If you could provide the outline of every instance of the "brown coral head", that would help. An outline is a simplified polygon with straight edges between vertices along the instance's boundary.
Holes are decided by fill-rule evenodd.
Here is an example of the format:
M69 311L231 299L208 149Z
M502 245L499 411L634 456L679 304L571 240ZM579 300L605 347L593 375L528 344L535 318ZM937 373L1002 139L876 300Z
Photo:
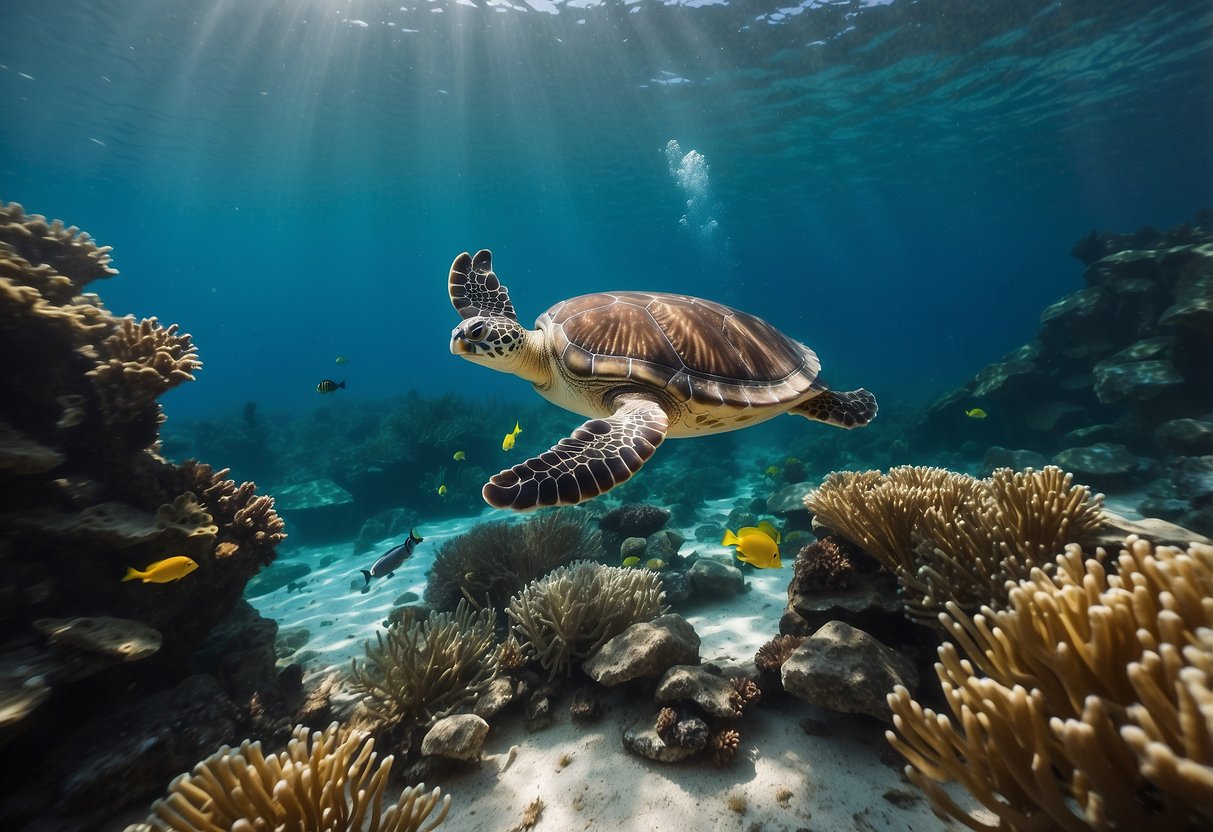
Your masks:
M750 704L760 701L761 697L761 690L757 684L752 680L741 677L736 677L732 679L732 683L736 691L739 711Z
M792 584L789 590L801 593L814 593L848 588L856 566L849 552L832 537L826 537L802 548L796 557Z
M667 745L671 745L673 740L673 732L678 722L678 716L675 710L670 707L663 707L658 713L655 724L655 730L658 735Z
M760 670L772 672L778 672L787 660L803 643L805 638L801 636L789 635L781 635L775 637L759 648L755 656L755 663Z
M730 728L718 732L709 739L709 746L711 750L713 763L718 766L724 766L730 764L735 760L740 744L740 735L738 731Z

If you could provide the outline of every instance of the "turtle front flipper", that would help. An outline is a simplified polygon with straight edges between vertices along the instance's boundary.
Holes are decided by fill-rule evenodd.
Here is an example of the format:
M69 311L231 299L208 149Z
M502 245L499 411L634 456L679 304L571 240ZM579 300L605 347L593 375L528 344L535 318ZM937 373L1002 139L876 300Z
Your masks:
M876 416L878 409L875 397L868 391L862 388L854 391L843 392L827 390L793 408L789 412L817 421L848 429L865 426Z
M480 316L489 317L502 316L516 321L517 317L506 287L500 283L492 268L492 256L490 250L480 250L473 256L466 252L459 255L452 264L449 275L448 288L450 300L463 319Z
M574 505L596 497L627 480L640 469L664 439L668 426L668 418L656 400L640 397L628 397L620 400L614 414L610 418L589 420L546 452L504 470L491 478L482 489L483 498L493 507L521 511L557 505Z

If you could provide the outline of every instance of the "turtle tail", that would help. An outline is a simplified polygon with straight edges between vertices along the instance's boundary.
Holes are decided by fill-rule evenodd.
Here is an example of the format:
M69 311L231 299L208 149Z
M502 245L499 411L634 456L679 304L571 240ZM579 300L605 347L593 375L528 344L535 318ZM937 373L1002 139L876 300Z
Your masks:
M878 408L875 396L865 389L861 388L857 390L844 392L827 390L791 409L791 413L797 414L809 419L848 429L866 426L876 416Z

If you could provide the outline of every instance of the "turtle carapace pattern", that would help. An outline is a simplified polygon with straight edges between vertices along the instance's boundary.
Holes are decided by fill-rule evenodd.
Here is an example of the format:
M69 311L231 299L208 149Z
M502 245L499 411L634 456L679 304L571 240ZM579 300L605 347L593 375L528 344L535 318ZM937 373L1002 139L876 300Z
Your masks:
M600 495L635 475L666 437L686 437L740 429L787 412L847 429L867 425L877 414L876 398L866 390L831 392L819 379L820 364L814 351L757 317L705 299L661 292L623 291L588 294L557 303L537 319L534 330L520 325L507 290L493 271L491 252L483 249L474 255L460 253L449 270L448 295L463 321L451 332L450 351L473 362L529 380L541 397L590 419L548 450L492 476L481 492L491 506L522 511L554 505L574 505Z

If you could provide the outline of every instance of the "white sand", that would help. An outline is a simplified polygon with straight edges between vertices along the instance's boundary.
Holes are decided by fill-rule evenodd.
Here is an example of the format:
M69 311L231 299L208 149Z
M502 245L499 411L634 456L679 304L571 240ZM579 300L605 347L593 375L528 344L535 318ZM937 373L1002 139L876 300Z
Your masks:
M497 719L487 741L484 762L435 782L454 797L445 830L504 832L519 822L528 803L538 797L545 803L536 830L765 830L815 830L937 830L955 828L932 815L924 798L902 778L883 737L883 726L869 718L822 711L795 699L753 707L738 724L743 746L734 765L718 769L706 760L669 765L647 761L624 750L620 736L630 725L652 723L658 707L614 691L603 691L606 713L597 723L574 724L567 714L567 701L557 701L553 726L528 734L516 706ZM474 518L427 525L419 551L390 579L375 581L368 595L350 589L351 581L363 582L358 571L404 537L382 542L374 552L354 559L350 543L298 551L288 557L314 565L302 592L281 590L251 601L263 614L277 619L283 630L306 626L312 637L302 650L316 651L308 666L309 679L331 668L347 669L405 590L423 595L427 570L440 544L486 518ZM791 567L790 561L783 569L748 573L748 591L729 601L680 610L700 635L703 661L738 662L751 658L758 647L777 633ZM681 552L729 558L729 549L695 542L689 532ZM807 717L825 726L824 735L808 735L799 725ZM710 505L701 516L727 512L728 504ZM516 759L501 772L511 746L518 746ZM314 566L327 554L338 559L327 567Z

